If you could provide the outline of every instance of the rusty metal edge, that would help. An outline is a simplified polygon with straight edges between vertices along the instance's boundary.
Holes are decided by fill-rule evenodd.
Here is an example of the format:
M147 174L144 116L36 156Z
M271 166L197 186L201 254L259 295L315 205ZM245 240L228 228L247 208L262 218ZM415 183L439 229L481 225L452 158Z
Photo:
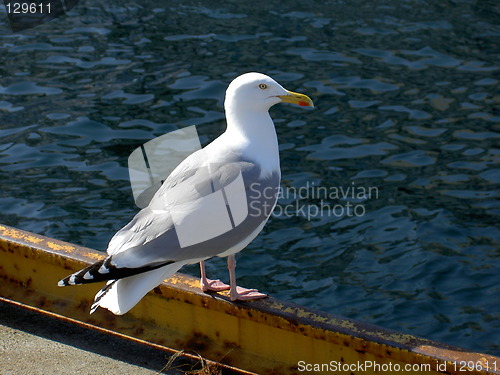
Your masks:
M311 326L319 331L334 332L350 336L361 340L382 345L390 349L405 351L411 357L425 357L429 361L443 361L449 364L459 361L472 361L476 363L496 362L500 364L500 358L448 345L368 324L319 311L311 310L304 307L270 298L250 303L231 303L225 295L208 295L200 292L197 286L198 280L187 275L177 274L175 278L164 283L160 288L167 287L177 289L181 292L188 292L202 297L211 301L211 306L224 311L226 305L236 305L236 309L231 309L231 314L240 313L246 318L252 315L251 311L257 311L263 314L276 316L287 322L287 326ZM29 247L35 251L47 252L55 256L87 264L91 263L103 257L104 253L6 226L0 224L0 241L5 241ZM500 374L500 372L486 368L472 373L485 374Z

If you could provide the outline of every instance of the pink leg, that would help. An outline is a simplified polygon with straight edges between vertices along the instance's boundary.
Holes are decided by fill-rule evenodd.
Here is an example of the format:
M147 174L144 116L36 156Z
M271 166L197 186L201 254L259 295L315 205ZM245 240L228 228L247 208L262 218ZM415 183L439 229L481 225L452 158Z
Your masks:
M267 297L267 295L259 292L255 289L247 289L237 286L236 281L235 269L236 267L236 261L234 255L229 255L227 260L229 273L230 273L230 297L231 301L242 300L252 300L259 299Z
M201 261L200 264L201 280L200 282L202 291L204 292L209 291L218 291L229 290L230 286L226 284L225 284L219 280L211 280L206 277L204 261Z

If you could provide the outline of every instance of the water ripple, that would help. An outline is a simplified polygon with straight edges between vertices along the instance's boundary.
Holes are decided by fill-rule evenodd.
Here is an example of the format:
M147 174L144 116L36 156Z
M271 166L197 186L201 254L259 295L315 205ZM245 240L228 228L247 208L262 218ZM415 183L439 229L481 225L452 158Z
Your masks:
M0 94L7 95L54 95L59 94L63 91L59 88L40 86L34 82L27 81L23 82L15 83L7 87L0 86Z

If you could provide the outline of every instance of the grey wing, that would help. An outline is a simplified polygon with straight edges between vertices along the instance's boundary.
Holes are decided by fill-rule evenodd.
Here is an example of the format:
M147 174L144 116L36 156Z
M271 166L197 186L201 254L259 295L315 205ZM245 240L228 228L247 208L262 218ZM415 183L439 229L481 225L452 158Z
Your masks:
M223 164L204 164L197 160L195 153L176 168L155 195L148 207L140 211L129 224L116 234L110 242L108 253L113 256L113 264L119 267L137 268L149 264L190 260L196 261L218 255L236 246L253 233L269 216L276 202L276 196L279 183L279 171L261 178L261 168L250 160L228 160Z

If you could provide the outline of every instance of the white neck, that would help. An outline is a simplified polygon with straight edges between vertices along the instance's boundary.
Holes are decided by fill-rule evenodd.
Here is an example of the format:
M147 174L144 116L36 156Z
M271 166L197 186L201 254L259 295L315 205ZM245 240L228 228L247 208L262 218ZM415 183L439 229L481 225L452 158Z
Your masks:
M227 128L225 135L230 143L235 143L239 145L243 154L249 158L260 164L263 173L269 173L275 170L279 170L279 155L278 142L275 128L272 120L267 110L260 111L250 110L246 111L241 109L237 111L233 110L226 110Z

